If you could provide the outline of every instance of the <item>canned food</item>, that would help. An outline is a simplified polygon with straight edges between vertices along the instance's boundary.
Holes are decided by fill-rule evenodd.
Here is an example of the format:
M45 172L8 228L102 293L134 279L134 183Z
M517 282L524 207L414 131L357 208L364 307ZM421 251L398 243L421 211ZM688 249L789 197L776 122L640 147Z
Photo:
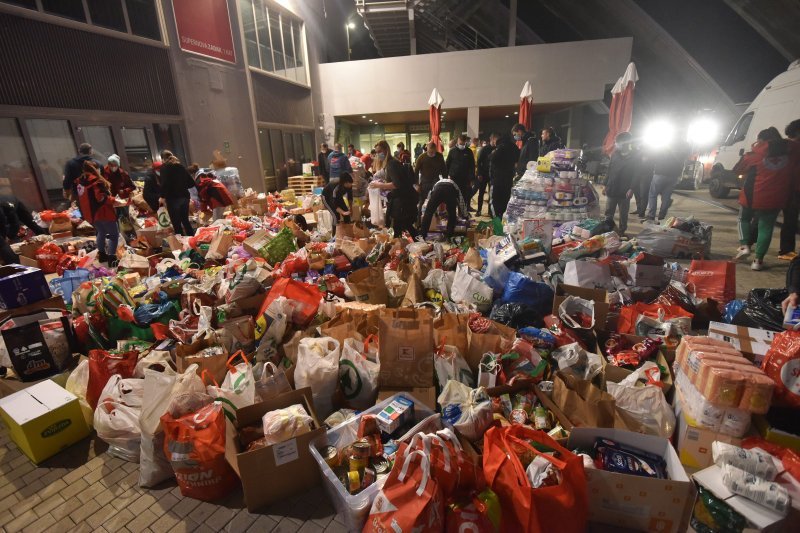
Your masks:
M335 447L331 446L327 446L321 451L323 458L330 468L334 468L340 464L339 452Z
M356 455L351 455L348 460L350 472L362 470L367 467L368 463L368 457L363 457Z
M367 437L354 443L351 447L351 455L352 455L364 458L369 458L371 453L371 444Z
M361 480L360 488L363 490L372 484L376 481L376 471L370 468L364 468L364 474Z
M371 434L361 439L361 442L366 442L370 447L370 456L375 457L381 455L383 452L383 445L381 441L380 435L376 434Z
M355 494L357 492L361 490L361 480L359 472L351 470L347 475L348 485L347 483L348 490L351 494Z
M388 475L392 468L391 464L387 459L382 458L380 459L375 459L371 462L372 468L378 478Z
M509 417L509 421L513 424L518 424L523 425L527 423L528 419L528 414L522 409L515 409L510 412Z

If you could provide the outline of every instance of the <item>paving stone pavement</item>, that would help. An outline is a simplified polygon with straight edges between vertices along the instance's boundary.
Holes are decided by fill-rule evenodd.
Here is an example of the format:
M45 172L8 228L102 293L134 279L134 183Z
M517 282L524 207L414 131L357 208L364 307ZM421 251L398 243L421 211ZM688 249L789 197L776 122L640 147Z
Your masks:
M182 496L174 480L162 484L153 489L138 488L139 464L127 462L106 453L107 445L95 436L83 440L37 466L24 455L10 439L6 427L0 423L0 530L8 532L40 533L44 531L114 533L119 532L146 533L205 531L262 532L346 533L347 529L336 514L322 486L270 506L257 513L249 513L244 505L242 491L238 489L220 502L209 503Z

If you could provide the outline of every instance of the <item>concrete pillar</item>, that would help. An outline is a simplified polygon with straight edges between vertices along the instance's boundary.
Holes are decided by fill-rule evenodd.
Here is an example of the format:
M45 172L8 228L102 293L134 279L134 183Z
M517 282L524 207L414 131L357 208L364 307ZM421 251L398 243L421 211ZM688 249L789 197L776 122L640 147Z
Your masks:
M415 31L414 8L408 9L409 27L410 51L410 55L417 55L416 46L416 35Z
M471 138L479 136L479 117L480 107L469 107L467 110L467 135Z
M511 47L515 46L516 42L516 30L517 12L517 8L518 0L510 0L509 11L509 23L508 42L508 46Z
M583 128L584 106L575 106L570 108L569 113L569 130L565 140L566 147L579 149L583 141L583 136L582 132Z

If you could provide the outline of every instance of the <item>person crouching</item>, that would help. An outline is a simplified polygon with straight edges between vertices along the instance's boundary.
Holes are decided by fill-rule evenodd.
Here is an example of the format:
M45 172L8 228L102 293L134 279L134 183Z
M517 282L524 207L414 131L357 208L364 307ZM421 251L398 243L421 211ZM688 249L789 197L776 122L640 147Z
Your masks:
M111 185L101 174L99 169L92 161L85 161L83 165L83 173L77 180L77 187L78 204L83 218L96 229L96 245L98 252L98 262L107 264L112 267L116 265L116 253L119 235L114 207L114 196L110 193Z
M223 219L225 208L233 204L233 199L230 193L223 183L217 180L213 169L207 168L201 168L195 173L194 178L202 211L206 212L211 211L213 220Z
M323 190L322 195L323 204L330 212L333 218L334 224L334 232L336 224L343 223L351 223L351 209L353 198L352 194L353 178L351 174L345 172L340 175L338 182L330 181Z

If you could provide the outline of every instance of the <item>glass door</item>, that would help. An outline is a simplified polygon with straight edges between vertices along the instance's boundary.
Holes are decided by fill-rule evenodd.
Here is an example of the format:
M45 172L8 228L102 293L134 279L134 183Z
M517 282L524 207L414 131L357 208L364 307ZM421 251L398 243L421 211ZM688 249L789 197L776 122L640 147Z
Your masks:
M80 139L82 136L81 142L85 142L92 145L94 157L97 161L103 165L107 165L107 158L111 155L116 153L116 149L111 128L111 126L79 125L76 130Z
M122 134L124 149L128 162L128 171L132 179L137 180L142 180L145 176L152 165L153 161L151 144L148 139L146 128L142 127L122 127Z
M17 122L15 118L0 118L0 196L10 196L15 197L22 201L29 209L40 210L44 208L44 204L38 183L34 173L25 143Z
M62 184L63 169L68 161L76 157L77 151L75 141L68 121L55 119L29 119L25 122L33 149L33 157L42 177L50 205L56 205L64 202Z

